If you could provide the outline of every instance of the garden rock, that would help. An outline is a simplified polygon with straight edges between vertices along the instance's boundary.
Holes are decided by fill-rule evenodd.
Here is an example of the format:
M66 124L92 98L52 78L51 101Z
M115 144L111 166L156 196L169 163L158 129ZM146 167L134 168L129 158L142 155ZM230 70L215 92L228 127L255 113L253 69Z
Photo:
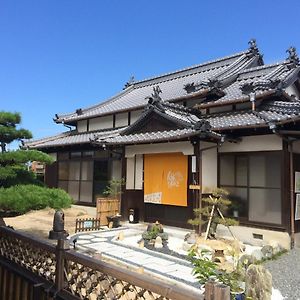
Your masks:
M275 255L282 251L283 251L284 248L281 245L278 241L270 240L268 244L271 246L272 246L273 250L273 255Z
M212 253L214 252L213 248L205 244L198 244L197 247L199 252L203 251Z
M263 253L262 253L261 249L254 249L251 253L252 256L258 261L262 260L264 257Z
M155 240L154 247L157 248L162 248L163 247L162 238L159 236L157 236Z
M186 251L187 252L191 249L192 245L188 243L186 241L182 243L182 250Z
M262 247L261 251L263 255L263 258L268 259L272 258L273 254L273 247L269 245L266 245Z
M247 254L243 254L240 258L239 261L239 265L243 267L243 268L247 268L250 265L255 263L256 262L256 258L252 255Z
M198 236L196 233L192 232L191 233L187 233L185 236L184 241L188 243L189 244L196 244Z
M272 292L272 274L261 265L250 265L247 270L246 273L246 295L247 297L251 297L252 300L271 300Z
M245 254L251 255L255 257L257 261L258 260L262 260L263 258L263 253L261 251L262 247L258 246L246 245Z

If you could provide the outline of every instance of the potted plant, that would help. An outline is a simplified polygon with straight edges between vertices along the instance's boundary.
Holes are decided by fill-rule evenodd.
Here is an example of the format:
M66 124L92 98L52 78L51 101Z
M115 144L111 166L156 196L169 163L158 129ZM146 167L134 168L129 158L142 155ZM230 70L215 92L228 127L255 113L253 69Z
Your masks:
M241 208L241 206L240 202L236 200L232 200L231 204L232 214L234 218L238 218L239 217L239 213Z
M125 183L125 181L122 177L122 179L116 179L114 178L109 181L109 183L103 193L110 200L111 200L110 204L118 202L118 207L117 212L114 210L116 213L107 216L107 220L109 225L111 224L112 227L115 228L120 226L121 214L120 216L121 208L121 199L122 187Z

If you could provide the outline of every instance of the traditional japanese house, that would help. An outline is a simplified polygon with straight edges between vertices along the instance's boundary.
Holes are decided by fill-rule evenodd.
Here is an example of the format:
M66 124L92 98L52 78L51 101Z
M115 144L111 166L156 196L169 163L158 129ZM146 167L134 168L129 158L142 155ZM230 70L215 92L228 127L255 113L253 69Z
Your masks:
M122 216L126 219L130 208L138 209L141 220L149 222L158 220L165 224L186 227L188 219L193 216L193 208L198 207L202 195L217 187L226 188L239 208L239 220L243 233L252 238L265 239L280 238L286 242L293 241L300 230L300 200L296 198L300 183L295 185L295 172L300 171L300 144L298 140L300 119L300 63L294 47L287 50L288 58L279 63L265 65L254 40L252 40L248 50L226 57L141 81L132 80L126 84L122 92L108 100L89 108L77 109L74 113L56 116L54 121L74 129L52 137L26 143L26 147L39 149L53 155L57 161L47 168L45 177L47 185L64 188L80 204L95 205L95 198L100 195L110 178L125 178L126 184L122 198Z

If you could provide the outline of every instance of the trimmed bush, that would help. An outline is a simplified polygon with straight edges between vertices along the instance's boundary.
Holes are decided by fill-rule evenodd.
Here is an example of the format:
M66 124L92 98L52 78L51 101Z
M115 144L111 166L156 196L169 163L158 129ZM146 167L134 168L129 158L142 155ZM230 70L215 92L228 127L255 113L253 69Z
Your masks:
M66 208L70 207L73 201L71 197L63 190L59 189L54 189L33 185L17 185L7 188L0 188L0 211L13 211L18 213L23 214L31 210L37 210L45 208L50 207L55 209Z

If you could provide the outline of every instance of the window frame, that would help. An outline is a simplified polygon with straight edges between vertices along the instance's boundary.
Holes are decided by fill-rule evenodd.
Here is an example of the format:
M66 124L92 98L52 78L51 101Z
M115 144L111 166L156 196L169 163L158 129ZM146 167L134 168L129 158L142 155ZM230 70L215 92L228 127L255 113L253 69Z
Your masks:
M249 224L250 225L256 224L256 225L268 228L272 228L276 227L282 229L280 228L284 228L284 214L283 209L284 205L283 200L284 202L284 184L283 180L284 160L284 156L283 151L266 151L244 152L218 152L218 175L217 181L218 187L227 188L247 188L247 199L246 203L247 217L239 217L238 219L241 224L245 225ZM253 221L249 220L249 205L250 189L268 189L279 190L280 196L281 214L280 223L273 223L257 221ZM257 186L250 186L250 156L260 155L264 155L273 154L279 154L280 158L280 187L273 187L263 186L265 187ZM221 157L225 157L227 156L234 156L234 185L227 185L229 184L222 185L220 181L221 169ZM237 157L247 157L247 185L237 185Z

